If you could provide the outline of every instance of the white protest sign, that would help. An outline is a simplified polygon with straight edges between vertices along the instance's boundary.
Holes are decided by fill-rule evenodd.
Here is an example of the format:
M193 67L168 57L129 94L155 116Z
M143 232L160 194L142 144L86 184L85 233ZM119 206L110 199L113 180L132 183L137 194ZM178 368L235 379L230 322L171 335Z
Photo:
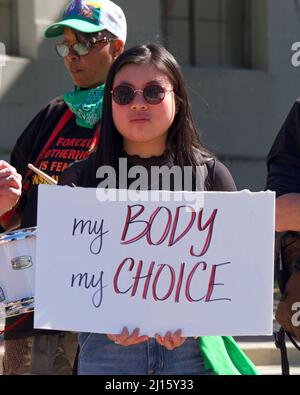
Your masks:
M130 331L139 326L142 334L152 335L181 328L184 336L211 335L268 335L272 333L273 306L274 199L274 192L251 193L247 191L230 193L222 192L196 193L203 203L202 208L187 204L182 197L193 192L174 192L178 201L165 201L163 192L156 192L156 198L149 202L115 201L99 201L96 197L96 189L44 186L39 186L38 212L36 280L34 328L103 333L120 333L125 324ZM98 197L114 196L115 190L97 190Z

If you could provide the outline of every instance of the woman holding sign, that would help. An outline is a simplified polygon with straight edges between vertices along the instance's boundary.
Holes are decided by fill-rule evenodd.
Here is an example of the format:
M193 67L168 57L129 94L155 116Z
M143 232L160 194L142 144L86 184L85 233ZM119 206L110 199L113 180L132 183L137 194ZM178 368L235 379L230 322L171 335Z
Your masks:
M215 159L201 144L192 116L186 88L180 67L172 55L164 48L154 43L135 47L123 53L112 66L108 75L105 91L100 142L97 152L88 160L75 164L65 171L59 183L87 187L99 187L99 180L107 175L108 166L117 172L117 188L127 188L131 180L136 184L137 178L128 177L128 172L124 179L119 159L127 159L128 171L136 165L145 169L146 181L140 183L138 189L163 189L164 179L151 179L151 168L155 166L165 166L170 169L176 166L183 170L187 166L197 169L189 182L184 183L184 188L188 190L235 191L235 184L227 168ZM232 339L217 337L185 338L181 336L181 330L159 334L152 338L140 334L138 327L130 334L125 326L121 333L107 335L83 333L79 335L80 352L78 362L78 374L120 374L124 375L137 374L171 374L199 375L204 374L255 374L255 368L247 358L237 347ZM173 178L169 185L170 190L183 190L184 172L177 177ZM244 368L239 371L237 359ZM106 187L115 188L108 183L106 178ZM101 166L105 166L105 173L101 172ZM228 354L229 348L233 353ZM215 355L219 356L216 362Z

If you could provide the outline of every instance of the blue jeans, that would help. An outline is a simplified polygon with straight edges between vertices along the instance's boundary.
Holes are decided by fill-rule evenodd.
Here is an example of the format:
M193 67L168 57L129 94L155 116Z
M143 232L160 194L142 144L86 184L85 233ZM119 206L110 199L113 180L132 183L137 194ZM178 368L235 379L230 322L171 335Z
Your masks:
M78 374L81 375L208 375L213 373L209 370L205 370L202 356L199 348L198 341L192 338L188 338L182 346L170 351L159 345L153 337L146 342L137 345L125 347L116 344L108 339L106 335L95 334L91 333L80 333L79 338L80 352L78 362Z

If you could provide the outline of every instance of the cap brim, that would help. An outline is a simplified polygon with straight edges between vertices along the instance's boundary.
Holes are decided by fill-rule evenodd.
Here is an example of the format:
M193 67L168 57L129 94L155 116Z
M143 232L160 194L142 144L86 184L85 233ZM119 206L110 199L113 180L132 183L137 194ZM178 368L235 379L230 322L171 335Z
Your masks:
M48 27L45 32L45 37L47 38L51 38L56 37L62 35L65 27L68 27L72 29L77 30L84 33L94 33L99 32L106 29L103 26L99 25L95 25L89 22L81 20L75 19L69 19L59 22L55 23L49 26Z

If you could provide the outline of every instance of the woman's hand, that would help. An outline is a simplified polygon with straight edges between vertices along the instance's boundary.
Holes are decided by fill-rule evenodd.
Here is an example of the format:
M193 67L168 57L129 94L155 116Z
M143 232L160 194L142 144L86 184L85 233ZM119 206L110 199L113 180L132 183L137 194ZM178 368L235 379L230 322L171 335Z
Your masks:
M158 334L155 335L155 338L158 343L162 346L163 346L169 350L172 350L178 347L179 347L185 342L186 338L181 336L182 331L179 328L174 334L170 331L167 332L164 337L162 337Z
M139 336L139 328L134 329L134 330L131 335L126 327L124 327L121 333L122 334L117 335L113 334L107 334L107 337L117 345L128 346L139 344L144 342L148 340L148 336Z
M21 195L22 188L21 181L22 180L21 176L17 173L16 169L4 161L0 160L0 215L1 215L8 211L16 205Z

